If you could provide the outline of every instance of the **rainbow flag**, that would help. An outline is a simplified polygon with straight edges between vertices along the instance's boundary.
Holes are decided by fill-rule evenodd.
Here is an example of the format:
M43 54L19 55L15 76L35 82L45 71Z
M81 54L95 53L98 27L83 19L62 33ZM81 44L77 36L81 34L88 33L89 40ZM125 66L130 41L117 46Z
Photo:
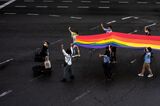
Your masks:
M133 34L129 34L116 32L112 32L110 33L99 34L93 35L88 35L82 36L80 35L76 37L75 44L82 47L89 48L104 48L108 46L109 45L115 46L117 47L121 47L138 48L151 47L153 49L159 49L160 51L160 36L153 36L143 35Z

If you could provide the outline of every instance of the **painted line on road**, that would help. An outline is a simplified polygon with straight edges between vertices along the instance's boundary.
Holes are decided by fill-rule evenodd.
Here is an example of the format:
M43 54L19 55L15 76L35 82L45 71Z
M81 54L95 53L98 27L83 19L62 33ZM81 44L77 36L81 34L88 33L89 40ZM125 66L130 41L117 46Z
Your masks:
M13 7L20 8L26 8L28 6L15 6Z
M2 65L9 62L15 60L12 58L7 60L6 60L0 63L0 65Z
M125 17L121 18L121 20L125 20L130 19L130 18L139 19L139 17L131 16L127 16L129 17ZM106 24L110 24L118 22L115 20L113 20L109 22L106 22ZM100 26L98 25L96 26L91 28L88 30L93 30L98 28ZM136 32L138 30L133 31Z
M114 20L106 23L109 24L116 23L118 21Z
M60 39L56 41L50 43L50 45L53 45L57 43L62 41L64 39Z
M72 3L73 1L66 0L65 2L65 0L60 2L67 3Z
M130 16L126 17L120 19L122 20L126 20L132 18L134 16Z
M160 3L160 2L154 2L159 5Z
M85 96L91 92L92 91L88 90L87 91L76 97L72 102L72 103L75 102Z
M25 15L37 16L40 14L32 13L28 13Z
M40 78L44 76L43 75L39 75L39 76L34 78L28 81L30 81L31 82Z
M60 15L56 15L52 14L48 16L52 17L60 17Z
M47 0L43 1L43 2L50 3L55 1L45 1Z
M0 98L3 97L8 94L12 92L12 90L7 90L9 91L6 91L1 94L0 93Z
M34 6L37 8L48 8L48 6Z
M2 9L3 8L16 1L17 0L11 0L7 2L2 5L0 5L0 9Z
M91 3L91 1L81 1L81 3Z
M130 2L126 1L119 1L119 4L128 4Z
M57 6L57 8L69 8L69 6Z
M139 19L139 17L134 17L134 19Z
M133 32L129 32L128 34L132 34L138 32L138 30L134 30Z
M97 8L104 9L109 9L111 7L104 7L100 6Z
M34 2L34 0L24 0L24 2Z
M147 4L149 2L137 2L137 4Z
M17 13L4 13L4 15L15 15Z
M78 17L72 16L69 18L74 19L76 19L81 20L82 18L83 17Z
M87 9L91 7L87 6L79 6L76 8L83 9Z
M149 27L157 25L157 23L152 23L154 24L147 25L144 27Z
M133 60L129 62L132 64L136 62L136 59L133 59Z
M99 25L96 26L89 29L89 30L93 30L99 28Z
M110 3L110 1L100 1L100 3Z

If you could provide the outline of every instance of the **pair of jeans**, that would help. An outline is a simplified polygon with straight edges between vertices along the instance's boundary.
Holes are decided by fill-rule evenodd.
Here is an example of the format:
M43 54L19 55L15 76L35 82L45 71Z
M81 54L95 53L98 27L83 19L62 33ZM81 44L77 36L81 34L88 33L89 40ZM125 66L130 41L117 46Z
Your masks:
M111 70L111 66L110 63L103 63L104 72L106 80L107 79L111 79L112 74Z
M67 64L64 68L64 73L63 77L64 79L71 80L72 75L73 76L72 72L71 65L69 65Z

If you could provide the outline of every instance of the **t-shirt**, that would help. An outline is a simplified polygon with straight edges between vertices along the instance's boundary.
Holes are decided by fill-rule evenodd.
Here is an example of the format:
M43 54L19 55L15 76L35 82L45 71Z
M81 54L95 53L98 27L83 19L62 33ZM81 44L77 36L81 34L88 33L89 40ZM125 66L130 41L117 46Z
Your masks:
M104 31L107 33L109 33L113 31L109 28L104 28Z
M74 37L78 35L77 33L73 32L71 32L71 36Z
M151 52L149 52L145 54L144 58L144 62L147 63L151 63Z
M106 63L110 63L110 57L109 57L106 55L104 55L104 59L103 62Z

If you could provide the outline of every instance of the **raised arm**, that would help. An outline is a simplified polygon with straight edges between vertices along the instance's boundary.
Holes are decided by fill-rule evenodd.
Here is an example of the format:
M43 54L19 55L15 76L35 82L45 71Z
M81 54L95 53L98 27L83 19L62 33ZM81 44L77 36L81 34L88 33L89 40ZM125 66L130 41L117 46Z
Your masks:
M101 22L101 26L104 31L105 29L102 23Z
M144 28L144 32L148 32L147 28L149 27L145 26Z
M69 56L64 49L63 43L61 46L62 52L64 55L65 56Z
M73 43L71 43L70 46L71 53L73 56Z
M70 27L67 29L71 32L69 33L73 33L73 30L72 32L71 27Z
M103 57L105 55L99 54L99 57Z

